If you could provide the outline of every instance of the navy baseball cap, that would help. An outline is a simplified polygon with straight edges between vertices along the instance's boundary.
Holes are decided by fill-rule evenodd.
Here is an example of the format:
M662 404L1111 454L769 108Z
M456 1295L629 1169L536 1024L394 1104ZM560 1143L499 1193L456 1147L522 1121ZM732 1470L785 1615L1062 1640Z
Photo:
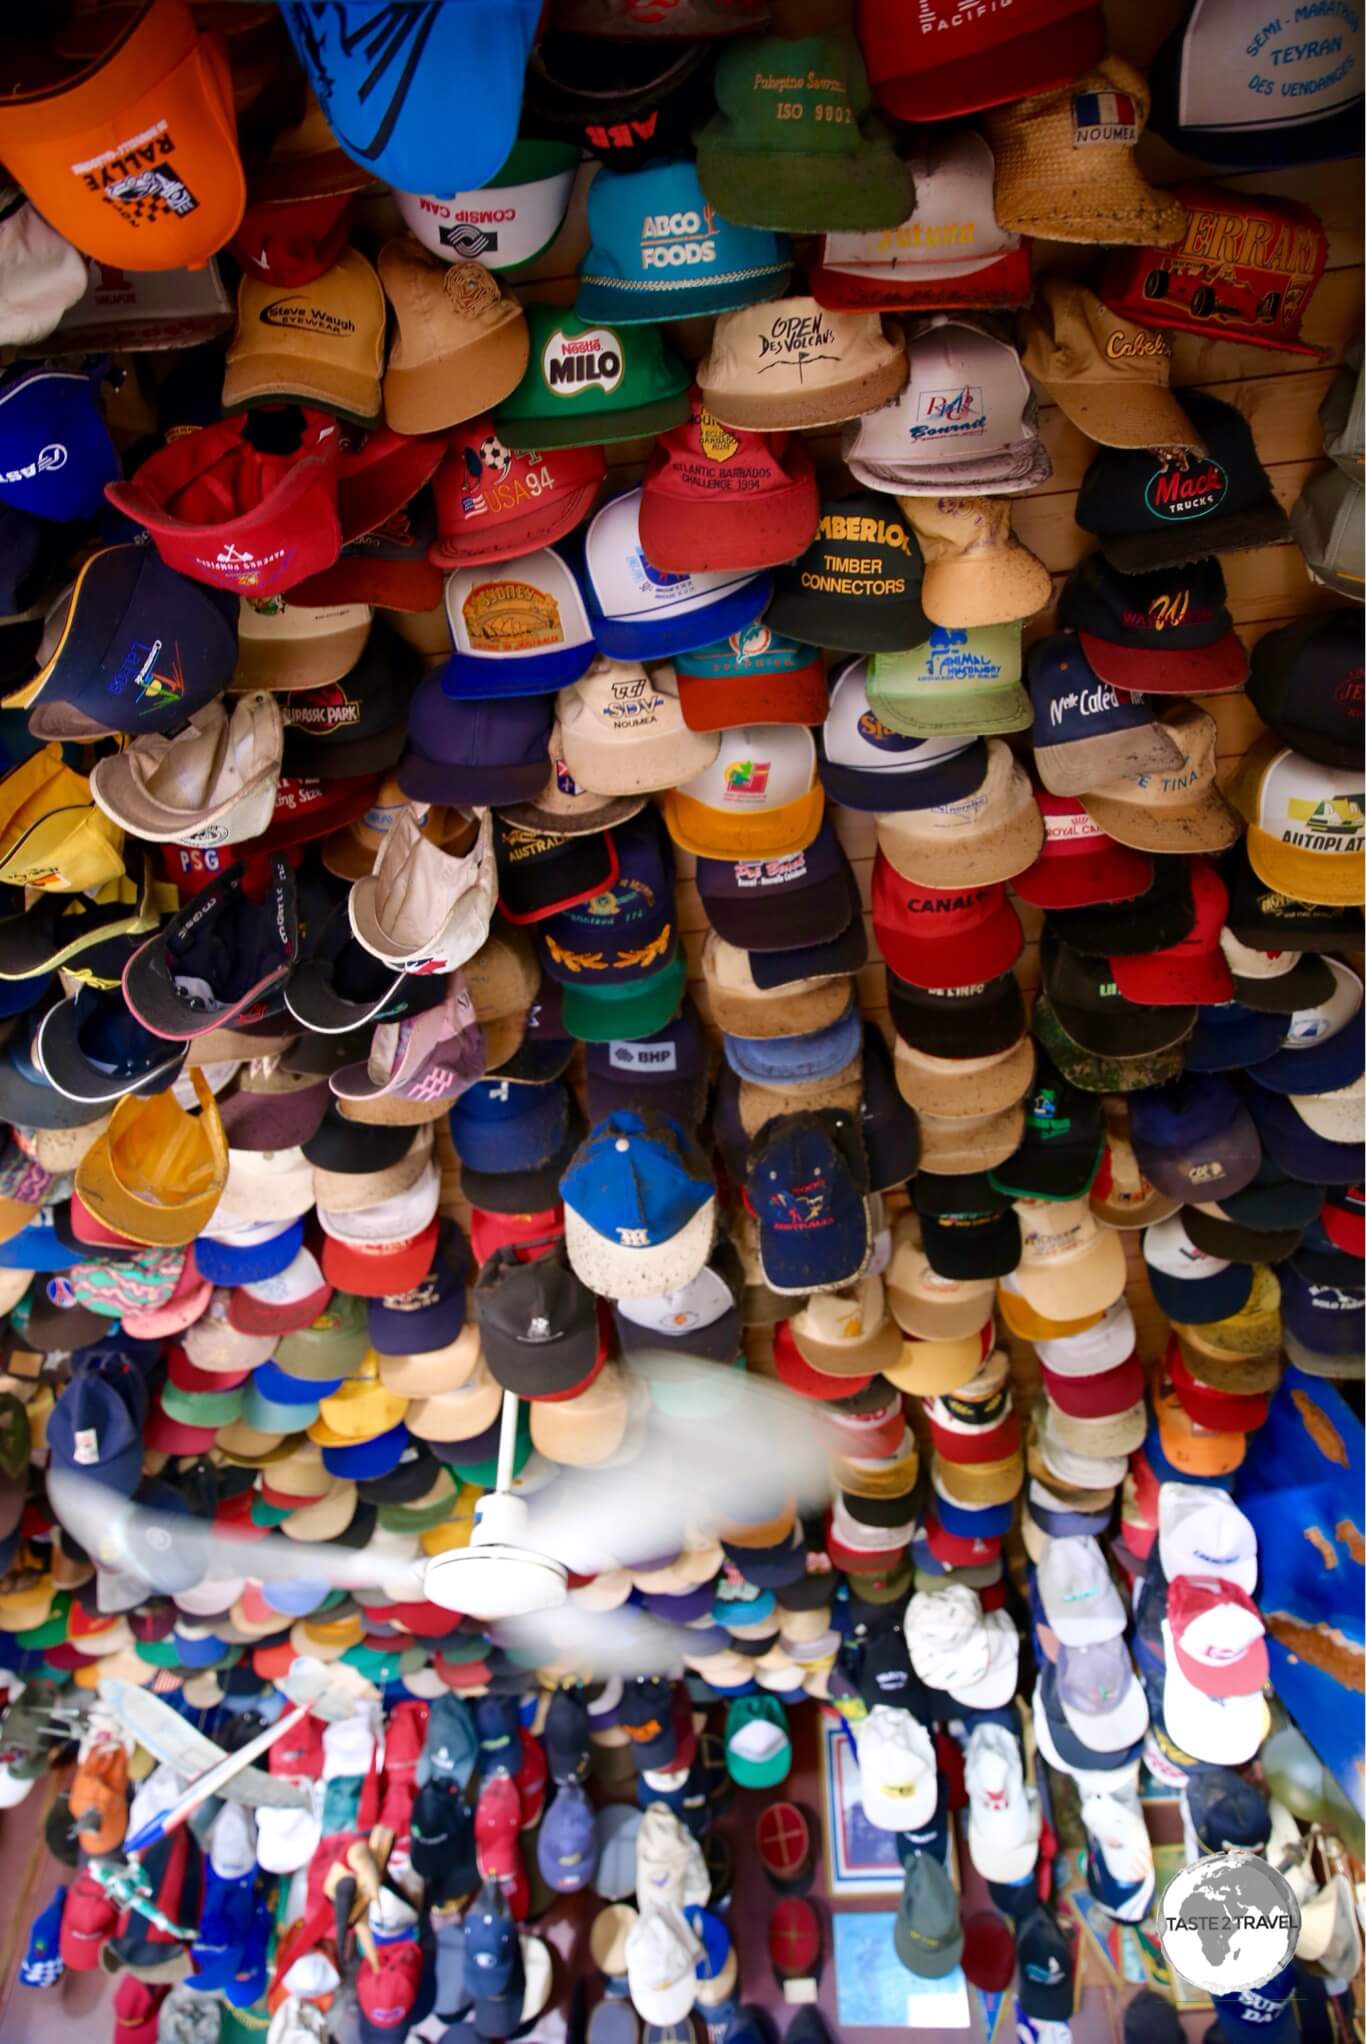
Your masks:
M62 1130L80 1128L101 1117L105 1110L105 1102L69 1097L56 1088L37 1064L32 1053L39 1019L30 1014L20 1017L13 1033L0 1049L0 1121L31 1128Z
M935 1485L934 1492L934 1512L938 1523L945 1532L968 1539L996 1539L1008 1532L1014 1516L1014 1499L997 1504L982 1506L966 1506Z
M47 1444L53 1467L86 1476L114 1492L131 1497L141 1478L143 1450L140 1413L132 1409L121 1388L93 1370L75 1373L53 1406L47 1425Z
M96 1107L116 1101L126 1094L159 1092L173 1084L185 1064L189 1046L152 1034L127 1008L120 983L112 989L80 984L74 996L59 1001L41 1015L34 1038L34 1050L48 1079L67 1098ZM126 957L135 947L135 941L121 940Z
M1220 1211L1232 1221L1253 1229L1303 1228L1316 1217L1326 1195L1326 1188L1310 1183L1302 1183L1288 1177L1265 1152L1253 1181L1238 1194L1225 1194L1217 1203Z
M54 974L47 970L25 977L0 980L0 1022L38 1008L54 985Z
M562 1080L541 1085L512 1082L492 1076L468 1087L451 1108L448 1121L452 1144L462 1165L481 1173L518 1172L542 1165L562 1147L570 1125L570 1095Z
M827 814L810 846L785 857L738 860L697 859L696 883L709 923L725 941L750 952L771 952L824 944L842 935L851 921L846 857Z
M1262 1853L1270 1839L1271 1821L1268 1802L1262 1790L1230 1768L1213 1766L1196 1769L1186 1783L1186 1797L1192 1825L1202 1847L1209 1852L1222 1852L1236 1847Z
M285 1008L312 1035L341 1039L363 1030L362 1041L333 1065L317 1068L329 1072L367 1056L370 1042L369 1025L397 1020L442 1004L447 992L445 976L408 973L391 967L360 944L351 931L346 901L344 897L316 929L311 924L302 932L304 953L284 987ZM348 1168L343 1163L332 1163L328 1168Z
M705 1110L708 1067L708 1046L697 1007L688 997L676 1017L653 1035L637 1039L590 1043L586 1055L586 1086L589 1117L595 1123L619 1109L643 1105L694 1126Z
M454 1220L442 1218L436 1248L428 1273L409 1291L367 1300L366 1312L369 1340L380 1354L406 1355L429 1353L446 1347L458 1337L466 1318L466 1288L470 1270L470 1251L464 1235Z
M129 543L101 549L82 565L70 590L54 609L39 650L40 671L27 685L5 698L5 707L29 709L31 730L42 739L93 739L117 732L133 736L172 731L228 688L237 659L237 598L175 573L151 547Z
M0 385L0 500L38 517L60 523L93 518L104 506L104 485L121 478L121 465L95 394L95 378L80 371L32 366L15 368Z
M1366 1344L1366 1291L1362 1287L1360 1261L1339 1256L1321 1257L1301 1247L1279 1270L1282 1320L1286 1335L1314 1356L1360 1357Z
M1162 1086L1144 1089L1129 1096L1130 1135L1142 1172L1158 1190L1174 1198L1201 1202L1218 1201L1252 1183L1262 1156L1255 1123L1231 1082L1217 1074L1191 1073Z
M1280 1046L1283 1034L1282 1017L1252 1009L1237 1001L1205 1006L1198 1008L1195 1028L1184 1044L1184 1062L1186 1071L1208 1073L1242 1070L1265 1063Z
M1297 1111L1291 1099L1254 1085L1247 1087L1247 1106L1266 1155L1290 1178L1321 1187L1357 1185L1366 1177L1366 1145L1325 1139L1310 1128Z
M1218 2028L1226 2044L1291 2044L1301 2035L1293 2004L1296 1981L1294 1961L1257 1988L1212 1997L1217 2017Z
M271 863L269 883L261 900L254 900L244 891L245 864L237 860L188 902L162 929L133 953L124 971L124 995L136 1017L156 1034L187 1040L230 1025L239 1026L277 1014L284 1008L284 986L299 958L300 944L295 876L284 858L276 854Z
M853 974L861 970L868 960L868 936L856 873L846 862L844 877L846 892L846 921L838 933L822 942L798 943L784 949L764 951L749 949L750 973L756 987L765 990L778 989L797 980L828 975Z
M1276 1053L1257 1068L1257 1083L1279 1093L1305 1095L1329 1092L1353 1084L1366 1068L1366 1046L1361 1025L1362 985L1356 974L1336 960L1327 960L1334 984L1325 1000L1276 1019L1283 1025Z
M914 1109L904 1100L896 1083L891 1055L879 1029L869 1022L862 1027L862 1089L860 1101L860 1122L868 1163L870 1190L878 1193L906 1183L918 1172L920 1153L919 1124Z
M786 1115L769 1123L754 1145L746 1196L757 1221L759 1261L764 1281L775 1291L799 1294L852 1282L866 1266L872 1245L867 1202L867 1165L857 1127L845 1112Z
M566 987L615 987L635 983L658 972L676 945L673 848L657 808L649 806L614 830L619 874L600 894L541 920L533 929L543 973Z
M445 694L439 672L426 675L408 704L408 748L399 765L396 778L403 793L413 799L474 807L503 807L533 800L543 792L552 775L549 748L556 700L550 694L458 703Z

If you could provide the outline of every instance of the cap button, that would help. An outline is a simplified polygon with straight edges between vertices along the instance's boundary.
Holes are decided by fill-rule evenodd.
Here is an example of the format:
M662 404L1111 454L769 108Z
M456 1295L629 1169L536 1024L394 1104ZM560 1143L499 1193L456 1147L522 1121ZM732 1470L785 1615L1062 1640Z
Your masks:
M630 1145L628 1139L624 1137L620 1137L616 1140L615 1147L619 1153L625 1153L629 1151Z

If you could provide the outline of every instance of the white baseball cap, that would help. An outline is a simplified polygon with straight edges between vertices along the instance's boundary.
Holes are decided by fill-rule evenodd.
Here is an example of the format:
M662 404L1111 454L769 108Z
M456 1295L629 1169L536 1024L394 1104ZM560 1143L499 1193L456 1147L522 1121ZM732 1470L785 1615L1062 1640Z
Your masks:
M1125 1299L1121 1298L1113 1303L1095 1324L1074 1335L1039 1341L1034 1345L1040 1361L1058 1376L1082 1378L1098 1375L1127 1361L1136 1349L1136 1330L1132 1313Z
M909 341L910 378L899 396L857 420L848 437L846 460L874 467L942 469L948 463L1002 455L1038 439L1038 428L1025 415L1031 393L1028 378L1015 348L958 315L933 315Z
M463 857L452 856L424 838L412 810L405 810L390 829L372 873L354 883L347 901L352 932L365 949L398 971L453 972L476 954L489 935L497 894L491 811L482 811L476 845Z
M648 1907L642 1911L626 1937L625 1952L630 1999L646 2023L661 2025L681 2024L694 2006L697 1964L705 1950L678 1909L670 1907Z
M1037 1568L1036 1579L1047 1622L1063 1645L1085 1646L1115 1637L1125 1632L1126 1613L1099 1543L1091 1536L1068 1536L1049 1539Z
M894 1832L918 1830L932 1822L938 1799L938 1765L930 1733L909 1711L877 1703L857 1729L860 1799L865 1816L877 1828Z
M1158 1542L1160 1563L1168 1582L1181 1575L1219 1576L1229 1580L1250 1595L1255 1589L1258 1571L1258 1541L1250 1519L1224 1493L1197 1485L1163 1482L1158 1491Z
M1025 1785L1019 1741L1005 1726L988 1722L975 1725L966 1750L965 1779L969 1797L968 1839L970 1855L977 1870L991 1879L1008 1883L1026 1879L1036 1863L1041 1827L1041 1813L1037 1795Z
M702 649L749 627L763 614L771 595L772 579L766 572L736 569L666 573L650 562L640 542L639 519L642 491L639 487L607 502L590 521L585 542L585 568L588 611L599 650L613 660L653 660Z
M1162 1709L1165 1727L1172 1741L1186 1753L1210 1766L1239 1767L1253 1758L1270 1730L1270 1712L1261 1692L1216 1698L1202 1693L1180 1668L1170 1620L1163 1618L1161 1630L1165 1662Z
M444 600L453 651L442 673L443 693L460 701L547 694L574 681L587 670L594 656L593 634L579 585L562 556L554 548L544 548L506 561L457 568L446 577Z
M701 856L732 861L752 857L784 857L806 848L817 836L824 812L824 791L818 779L815 741L809 728L795 725L744 726L722 733L712 762L667 793L663 810L670 834L681 848Z
M975 131L965 129L943 135L922 131L905 157L914 179L914 209L905 222L890 230L828 233L824 239L820 270L871 282L929 282L973 276L1003 256L1021 249L1021 238L998 225L993 208L994 158L986 139Z

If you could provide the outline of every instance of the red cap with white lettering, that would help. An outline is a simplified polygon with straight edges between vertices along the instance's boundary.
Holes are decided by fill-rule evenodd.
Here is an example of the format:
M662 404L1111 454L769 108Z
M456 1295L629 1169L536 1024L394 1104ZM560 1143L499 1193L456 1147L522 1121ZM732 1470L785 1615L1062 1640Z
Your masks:
M490 416L483 416L457 425L450 437L449 449L433 479L439 535L428 551L428 561L441 568L501 561L544 548L571 531L591 508L606 477L605 453L600 446L558 447L541 452L508 450L500 440Z

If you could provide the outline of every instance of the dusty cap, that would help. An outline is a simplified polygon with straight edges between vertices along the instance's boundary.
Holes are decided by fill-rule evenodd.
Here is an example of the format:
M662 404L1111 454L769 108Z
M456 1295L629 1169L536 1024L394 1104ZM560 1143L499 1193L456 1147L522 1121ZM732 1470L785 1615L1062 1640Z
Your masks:
M1073 424L1098 444L1125 447L1171 446L1199 450L1203 444L1170 388L1171 346L1165 335L1137 325L1110 310L1088 288L1064 278L1048 278L1041 284L1031 307L1021 315L1024 366Z
M401 971L454 971L475 955L488 937L497 893L491 814L484 812L475 848L465 857L453 857L425 839L411 809L399 816L388 836L372 874L354 884L347 904L353 933L369 952Z
M868 1273L845 1291L815 1293L787 1324L802 1359L812 1368L835 1377L867 1377L900 1360L903 1344L900 1330L887 1314L881 1277Z
M222 401L225 411L256 403L296 402L320 406L364 425L378 421L381 411L380 379L384 364L386 305L377 274L364 256L348 246L328 269L311 281L287 287L244 273L238 283L236 330L228 349Z
M91 793L101 810L121 826L147 841L209 846L253 840L268 828L274 811L284 742L284 724L279 704L271 694L257 693L235 699L230 710L221 699L196 712L187 725L170 737L151 734L133 740L126 750L97 762L91 774Z
M410 239L388 242L378 256L379 275L396 317L397 329L382 387L386 422L397 432L412 435L434 433L491 410L516 388L527 366L529 345L525 312L487 269L474 262L445 263Z
M708 354L697 370L704 407L723 425L760 431L832 425L855 417L894 398L906 383L907 365L904 338L874 313L837 312L821 308L813 298L789 298L722 314L716 321Z
M1011 879L1033 865L1044 843L1044 827L1027 774L1000 737L987 740L987 772L980 786L968 795L931 807L877 816L877 842L886 860L908 881L940 889L974 888Z
M1135 165L1134 154L1151 103L1145 78L1130 63L1110 54L1075 82L990 110L984 125L996 156L995 208L1000 225L1021 234L1086 243L1167 245L1180 239L1185 227L1185 210L1177 197L1149 186Z
M242 596L239 602L237 663L232 682L235 690L265 689L286 692L308 690L338 681L352 669L365 647L374 617L369 604L349 603L318 606L289 603L279 596L255 600Z
M709 931L702 950L702 974L708 990L713 1023L728 1035L745 1039L787 1038L829 1028L848 1012L853 984L846 975L828 975L789 983L768 990L755 984L750 965L750 954Z
M901 496L897 500L919 543L925 563L920 603L931 624L959 628L996 625L1030 618L1052 600L1052 583L1047 568L1012 532L1010 500L1003 496Z
M1005 1111L1023 1101L1030 1091L1036 1063L1032 1040L1026 1038L1008 1050L980 1057L953 1059L930 1056L898 1040L895 1047L895 1074L899 1093L914 1108L947 1119L972 1119Z
M1164 853L1217 852L1237 842L1241 827L1215 782L1217 731L1213 717L1193 702L1178 700L1164 708L1157 722L1182 754L1180 764L1080 791L1088 815L1119 842L1140 850Z
M996 1287L992 1279L961 1281L945 1278L933 1268L925 1254L918 1217L908 1212L898 1216L893 1231L893 1251L886 1275L887 1296L893 1313L903 1333L920 1341L955 1342L969 1337L978 1338L983 1325L990 1317Z
M599 659L581 681L561 691L558 701L559 750L576 789L602 797L629 797L673 787L706 769L715 758L720 742L716 734L691 732L684 720L673 667L664 664L649 670L637 662Z

